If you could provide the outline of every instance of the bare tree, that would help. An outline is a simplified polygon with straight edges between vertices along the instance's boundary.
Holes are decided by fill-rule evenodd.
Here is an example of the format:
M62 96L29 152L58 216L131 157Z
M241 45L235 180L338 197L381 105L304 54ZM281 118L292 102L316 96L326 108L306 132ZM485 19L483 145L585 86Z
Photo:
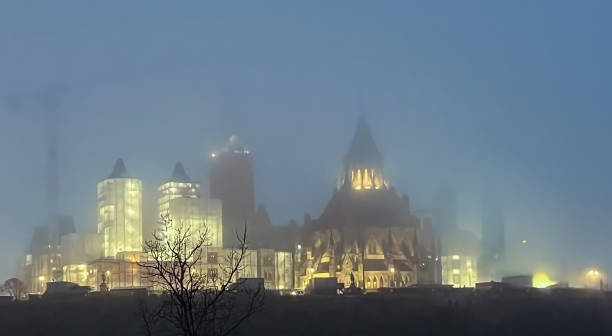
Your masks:
M153 234L153 239L145 242L145 250L149 255L149 261L138 263L144 271L144 277L150 281L153 287L162 291L162 299L151 307L140 307L147 334L152 335L156 322L163 321L181 331L183 335L228 335L263 306L264 290L258 286L250 288L239 282L238 275L244 267L244 260L248 253L246 224L242 233L236 233L238 244L229 251L224 261L218 265L221 272L214 272L210 269L204 270L205 248L210 246L207 229L197 232L187 225L173 225L169 215L162 215L160 221L162 229Z
M2 286L0 287L0 291L6 292L13 297L14 300L21 300L26 291L25 286L22 281L17 278L11 278L7 280L6 280Z

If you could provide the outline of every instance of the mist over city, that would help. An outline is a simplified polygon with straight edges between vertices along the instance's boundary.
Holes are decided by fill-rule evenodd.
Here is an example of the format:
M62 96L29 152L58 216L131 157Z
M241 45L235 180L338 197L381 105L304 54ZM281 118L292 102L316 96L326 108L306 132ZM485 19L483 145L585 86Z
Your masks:
M130 307L163 307L175 287L192 289L196 306L188 308L208 317L232 304L250 309L226 311L225 320L201 324L182 319L179 334L377 334L403 329L400 310L417 314L415 300L451 316L459 310L486 311L488 294L500 292L526 300L575 300L592 300L604 308L565 328L546 319L547 330L573 332L572 326L591 325L601 334L612 331L610 304L612 178L611 45L610 3L603 1L426 2L388 1L289 2L283 1L220 3L196 2L5 2L0 3L0 180L5 189L0 202L0 285L7 302L0 303L0 310L33 317L30 305L59 305L72 312L101 300L105 308ZM324 316L348 311L343 301L355 296L359 306L385 306L394 314L356 331L331 318L316 329L300 329L298 312L285 327L265 328L266 317L314 309L333 296ZM169 335L174 324L144 312L119 334ZM185 257L189 280L159 281L175 249L155 250L173 244L194 252ZM509 331L491 323L481 331L469 322L456 322L468 334L486 335L505 330L512 334L541 330L537 321ZM211 290L226 301L221 309L202 298ZM449 331L424 325L415 330L434 335ZM57 322L64 335L74 332L63 322ZM15 321L8 330L20 330Z

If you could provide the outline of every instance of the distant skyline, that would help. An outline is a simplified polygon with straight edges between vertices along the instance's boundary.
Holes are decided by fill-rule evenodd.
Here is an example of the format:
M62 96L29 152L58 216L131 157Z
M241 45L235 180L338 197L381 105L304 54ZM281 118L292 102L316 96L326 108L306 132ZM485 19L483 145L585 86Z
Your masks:
M39 97L49 85L59 86L59 135L60 211L73 216L78 232L96 231L96 183L110 174L116 159L122 157L129 172L143 181L145 221L155 220L156 187L169 177L176 161L182 162L188 175L202 183L202 191L208 190L209 155L235 133L253 153L256 203L264 203L274 224L285 224L291 217L300 222L305 211L318 218L333 191L359 115L367 117L392 186L400 193L409 193L415 211L428 208L437 191L446 184L456 193L457 225L479 234L484 190L491 184L503 195L508 246L505 254L519 256L528 267L558 269L560 257L567 257L571 268L599 266L612 272L610 256L612 163L609 153L612 140L611 85L612 24L608 18L612 4L605 1L572 2L552 1L497 3L474 1L417 4L390 0L383 5L367 1L288 3L282 1L205 4L199 2L126 4L122 2L86 3L81 1L39 2L4 1L0 6L0 129L1 181L5 191L0 198L0 253L0 279L12 275L36 225L42 224L45 203L46 165L45 120ZM529 251L518 245L525 236L530 242Z

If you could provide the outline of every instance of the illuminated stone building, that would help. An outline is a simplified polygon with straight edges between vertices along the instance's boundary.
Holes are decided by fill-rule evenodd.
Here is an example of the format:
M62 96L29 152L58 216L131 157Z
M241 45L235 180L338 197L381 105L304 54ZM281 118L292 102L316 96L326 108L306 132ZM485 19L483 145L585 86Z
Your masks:
M231 246L236 243L235 230L241 231L244 225L253 218L255 205L254 194L254 187L252 161L250 151L241 144L236 136L231 136L226 147L211 154L212 164L210 175L210 198L221 199L223 206L222 212L223 222L223 246Z
M54 239L54 236L61 237L75 232L74 220L69 216L51 216L48 225L36 227L33 233L31 242L25 257L24 269L23 273L25 286L30 292L37 293L42 293L46 288L47 282L57 281L62 280L62 255L59 242ZM55 230L50 228L55 226Z
M279 251L273 249L261 248L255 250L257 257L257 271L258 277L263 278L265 288L272 289L277 289L281 290L286 289L292 289L294 280L293 255L291 252Z
M419 219L411 213L408 196L399 197L389 183L383 173L383 160L370 133L369 127L364 119L360 119L348 152L344 158L344 172L332 197L321 216L305 224L303 242L299 247L296 261L300 264L296 266L297 278L296 287L305 287L310 279L320 277L337 277L339 282L349 286L352 275L358 287L369 289L385 287L402 287L411 285L420 281L420 277L425 271L425 262L421 255L423 250L418 241Z
M200 197L200 184L191 181L180 162L177 162L170 180L159 186L158 190L159 194L158 205L159 218L163 215L169 215L173 225L180 225L184 227L188 227L193 234L206 233L211 247L222 247L223 242L222 221L222 205L220 200Z
M140 287L147 287L152 290L158 290L147 277L138 263L147 261L147 257L146 253L128 252L126 253L119 253L117 258L102 258L90 261L86 266L78 269L78 275L80 280L83 268L87 270L87 285L96 290L100 290L100 286L104 280L109 289L117 288ZM196 266L199 273L217 276L223 278L225 269L229 266L228 259L232 250L227 248L211 247L203 247L201 263ZM235 275L233 281L242 278L254 278L258 277L258 258L259 252L256 250L250 250L245 257L241 266ZM287 278L292 276L292 272L287 272L283 276ZM277 289L270 284L266 289Z
M477 264L475 257L469 256L451 255L453 256L442 256L442 283L445 284L452 285L455 287L474 287L478 281Z
M281 290L294 288L294 268L293 253L289 252L281 251L275 251L275 281L274 288Z
M114 257L121 252L133 252L142 251L142 184L140 180L129 176L122 159L118 159L109 177L98 183L97 188L98 210L98 233L102 235L103 253L104 257Z

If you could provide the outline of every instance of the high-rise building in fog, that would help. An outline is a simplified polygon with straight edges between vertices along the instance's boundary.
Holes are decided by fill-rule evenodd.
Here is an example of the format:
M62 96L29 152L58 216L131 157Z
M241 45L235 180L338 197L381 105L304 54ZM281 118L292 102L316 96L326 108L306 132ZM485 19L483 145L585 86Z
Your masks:
M223 245L227 247L234 245L236 243L235 230L241 231L246 223L252 219L255 205L254 196L254 186L252 162L251 158L250 151L240 144L236 136L231 136L226 147L211 154L212 160L212 167L210 173L210 198L221 199L223 206L222 212L223 220Z
M452 232L457 229L456 211L457 211L456 199L455 194L449 186L444 185L439 189L434 197L433 204L433 223L434 227L439 233L443 234L447 232Z
M485 193L482 212L482 240L483 246L481 260L480 262L483 275L490 277L494 277L499 269L505 256L505 222L503 210L503 201L490 186Z
M211 247L221 247L223 234L222 229L222 203L219 199L204 198L200 196L200 184L192 181L186 173L181 163L177 162L170 180L162 184L158 189L159 194L158 205L159 217L168 215L172 226L187 229L193 234L202 234L206 233L207 239ZM169 236L173 230L170 230Z
M23 264L21 264L19 272L24 279L26 287L33 292L42 292L46 287L46 282L58 280L62 278L61 272L62 256L60 252L60 240L62 235L75 232L74 223L72 217L59 215L59 163L58 159L59 145L59 102L58 93L55 87L51 86L42 95L41 102L45 109L45 115L47 155L47 182L46 189L47 193L46 208L47 214L44 226L35 227L32 237L30 247L26 252Z
M159 186L158 190L160 194L158 201L158 220L163 215L167 214L169 210L169 205L171 200L179 198L186 198L197 199L199 196L199 192L200 184L198 183L192 182L182 166L181 162L176 162L171 178L166 182Z
M103 255L106 257L114 257L120 252L142 251L142 182L138 179L132 177L128 174L122 159L118 159L109 177L98 183L97 188L98 210L98 234L103 235Z

